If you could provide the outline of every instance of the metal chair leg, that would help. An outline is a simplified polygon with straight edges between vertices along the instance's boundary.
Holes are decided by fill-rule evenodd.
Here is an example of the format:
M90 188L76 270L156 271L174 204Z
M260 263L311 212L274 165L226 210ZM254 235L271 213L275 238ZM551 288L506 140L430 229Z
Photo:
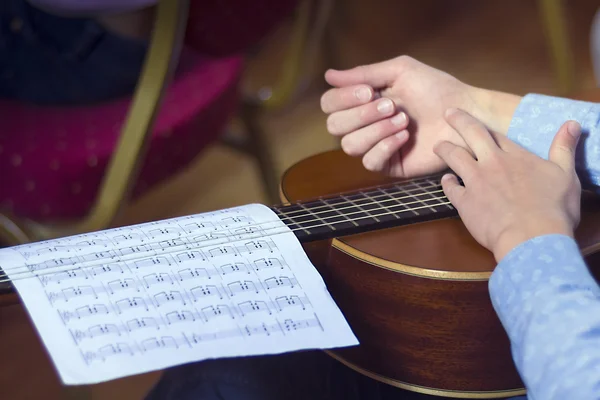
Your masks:
M278 203L279 197L279 181L277 171L271 149L259 121L264 109L259 104L243 103L240 112L240 118L244 126L247 139L245 141L244 146L249 154L253 155L259 169L260 174L268 200L273 204Z
M559 93L564 95L572 92L575 88L574 75L574 68L569 40L569 38L563 4L563 0L538 0L542 20L553 60L557 81Z

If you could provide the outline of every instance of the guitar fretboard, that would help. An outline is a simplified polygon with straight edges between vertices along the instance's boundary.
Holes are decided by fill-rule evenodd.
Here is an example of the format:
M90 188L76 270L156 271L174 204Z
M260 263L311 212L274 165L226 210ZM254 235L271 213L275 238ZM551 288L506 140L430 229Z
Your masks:
M444 194L438 177L431 177L412 181L373 188L368 190L355 192L284 206L273 207L273 209L281 219L296 235L301 242L307 242L326 239L419 222L456 216L457 212Z

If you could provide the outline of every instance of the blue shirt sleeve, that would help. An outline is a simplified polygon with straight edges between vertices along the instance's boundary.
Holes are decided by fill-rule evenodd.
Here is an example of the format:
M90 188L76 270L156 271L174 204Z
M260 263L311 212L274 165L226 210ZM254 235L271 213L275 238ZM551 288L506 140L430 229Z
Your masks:
M551 144L560 127L568 120L574 120L580 123L582 130L582 134L576 154L576 168L583 188L599 192L600 180L600 103L586 102L535 94L528 94L522 100L513 116L508 133L508 137L531 152L547 160Z
M499 263L490 279L489 286L492 303L511 341L513 358L528 391L528 398L533 400L584 399L600 399L600 288L590 273L576 243L572 238L561 235L548 235L532 239L516 247ZM583 188L597 190L600 182L600 104L583 102L538 95L526 95L516 110L507 137L546 160L551 143L560 126L568 120L576 120L581 124L583 133L576 155L576 165Z

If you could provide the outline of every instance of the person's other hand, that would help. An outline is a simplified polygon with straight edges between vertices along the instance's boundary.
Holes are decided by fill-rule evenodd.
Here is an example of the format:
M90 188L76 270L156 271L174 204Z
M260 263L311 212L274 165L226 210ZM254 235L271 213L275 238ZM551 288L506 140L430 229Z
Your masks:
M490 133L482 123L462 110L450 109L446 115L447 122L465 141L471 152L448 141L441 141L435 145L434 152L463 180L464 186L460 185L455 174L445 174L442 178L442 186L445 194L457 210L464 224L477 241L492 252L498 261L519 244L535 237L547 234L563 234L572 237L580 217L581 186L575 170L575 153L581 129L577 122L569 121L562 126L556 135L550 148L547 161L526 150L502 135Z
M505 131L520 98L472 87L445 73L406 56L401 56L384 62L358 67L344 71L328 70L325 76L328 83L334 87L322 95L321 109L328 114L327 127L330 133L341 138L342 149L351 156L362 157L364 165L368 170L382 172L394 177L414 177L439 172L446 166L433 152L433 145L442 139L461 146L465 145L462 139L448 124L444 118L445 110L452 107L464 109L483 121L493 130Z

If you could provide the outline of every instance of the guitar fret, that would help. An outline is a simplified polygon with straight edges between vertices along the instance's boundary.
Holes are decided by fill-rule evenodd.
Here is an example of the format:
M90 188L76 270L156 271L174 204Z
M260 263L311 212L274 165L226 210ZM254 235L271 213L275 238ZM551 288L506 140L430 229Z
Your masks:
M456 209L449 205L442 193L441 186L437 177L436 178L385 185L362 191L351 192L289 205L274 209L302 243L362 233L375 230L415 223L457 215Z
M425 182L430 186L425 188L424 193L425 198L425 202L433 208L436 212L441 211L435 208L442 206L450 210L455 210L449 203L448 205L448 200L445 196L442 189L441 184L436 181L430 179ZM438 195L434 195L431 193L431 189L438 189L441 193Z
M426 196L428 194L427 191L427 190L432 188L431 182L427 182L429 183L429 186L427 187L423 187L420 182L416 181L418 182L413 182L414 186L415 185L420 189L421 189L423 193L422 194ZM420 196L419 201L420 203L426 206L428 206L430 210L437 213L437 210L433 207L429 206L430 205L428 204L423 201L421 197Z
M433 211L436 212L435 210L430 207L419 198L420 194L421 193L414 194L413 191L415 189L421 189L422 191L422 188L418 187L415 188L411 190L412 189L407 189L399 187L396 185L394 185L395 188L400 191L400 193L407 195L409 199L413 200L412 203L419 203L424 206L426 206L423 208L428 208ZM409 208L413 209L417 207L413 206ZM415 209L413 211L416 213ZM413 183L410 184L413 185Z
M276 209L276 212L280 214L286 219L290 221L292 221L293 224L297 225L297 227L301 229L308 235L310 235L310 231L309 231L302 226L302 222L300 222L295 219L291 217L285 212L280 209ZM291 224L285 224L289 226Z
M323 202L327 207L341 216L347 221L352 223L353 225L358 227L359 225L357 222L349 218L348 217L348 216L342 213L338 210L333 207L332 206L332 205L328 203L326 199L322 199L321 202ZM341 197L344 198L343 194Z
M362 207L351 199L350 199L343 195L341 195L342 198L347 201L352 205L354 206L365 213L368 216L374 219L375 221L380 222L380 219L379 219L375 216L370 215L369 210L367 210ZM358 194L365 196L365 193L361 192L357 193Z
M400 219L400 216L396 214L396 213L386 206L382 205L383 202L387 201L387 199L382 200L379 205L391 215L395 217L396 219ZM391 202L396 201L397 203L397 200L387 193L383 191L379 188L377 188L377 191L383 194L393 201ZM375 200L367 191L363 194L368 198L374 200Z
M401 207L401 209L396 212L403 213L407 211L411 212L416 216L420 216L421 214L409 205L405 204L400 200L406 196L401 196L400 198L394 197L393 194L400 194L404 195L406 191L395 186L391 188L377 189L389 197L391 200L396 202L395 207ZM390 193L386 191L391 189L396 189L396 193Z
M307 212L318 220L322 222L326 226L333 230L336 230L335 226L334 226L323 219L303 204L299 203L299 206L303 209L307 211Z

